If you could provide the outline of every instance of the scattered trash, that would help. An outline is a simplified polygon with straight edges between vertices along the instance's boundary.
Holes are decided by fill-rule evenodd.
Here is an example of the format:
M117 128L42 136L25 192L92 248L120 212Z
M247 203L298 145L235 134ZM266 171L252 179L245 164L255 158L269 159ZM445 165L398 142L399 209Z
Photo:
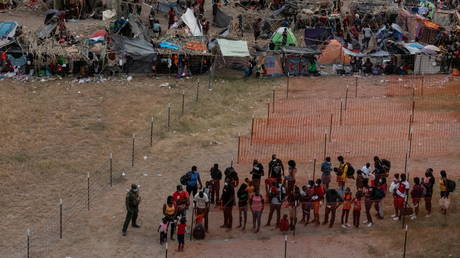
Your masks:
M157 176L161 177L163 175L161 174L157 174Z
M168 87L169 88L170 87L168 82L160 84L160 88L164 87Z
M134 78L132 76L128 76L127 79L127 81L130 81Z
M143 176L145 176L145 177L149 175L146 173L144 173Z
M124 172L123 171L121 175L123 176L126 176L126 173Z
M146 156L142 157L145 159L143 160L147 160L148 157Z

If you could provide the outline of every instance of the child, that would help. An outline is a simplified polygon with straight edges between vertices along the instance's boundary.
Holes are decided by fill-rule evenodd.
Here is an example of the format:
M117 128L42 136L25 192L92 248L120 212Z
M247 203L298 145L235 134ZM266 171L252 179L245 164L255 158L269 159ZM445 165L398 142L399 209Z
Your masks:
M163 218L161 223L160 224L158 228L158 232L160 232L160 245L161 245L167 241L167 237L168 231L169 222L168 222L167 218Z
M279 227L281 231L283 234L287 234L287 233L289 230L289 224L288 215L286 214L284 214L282 220L281 218Z
M186 227L187 227L186 223L186 219L187 218L183 217L180 219L180 223L178 226L177 232L178 248L178 252L183 251L185 242L185 234L187 231Z
M365 177L365 173L364 175L363 171L359 170L357 171L356 186L357 191L362 191L363 189L363 181Z
M314 193L312 197L314 214L314 221L313 221L317 226L320 225L320 207L322 202L324 198L325 192L325 188L321 185L322 183L321 179L317 179L314 188Z
M305 223L305 226L309 223L310 219L310 212L312 208L312 197L314 194L313 185L314 187L314 182L313 180L309 180L308 185L302 187L302 191L300 196L300 200L302 207L302 215L303 215L301 220L300 223Z
M411 215L411 219L414 220L418 214L420 201L424 196L424 191L426 192L425 188L420 184L420 178L416 177L414 179L414 186L410 193L412 198L412 202L414 206L414 214Z
M352 201L353 207L353 225L357 228L359 228L360 215L361 211L361 193L362 192L358 191Z
M348 224L348 220L349 214L351 208L352 202L352 195L351 191L349 187L347 187L345 191L344 198L343 198L344 200L341 218L341 223L343 228L346 228L351 226ZM345 221L344 219L345 217Z

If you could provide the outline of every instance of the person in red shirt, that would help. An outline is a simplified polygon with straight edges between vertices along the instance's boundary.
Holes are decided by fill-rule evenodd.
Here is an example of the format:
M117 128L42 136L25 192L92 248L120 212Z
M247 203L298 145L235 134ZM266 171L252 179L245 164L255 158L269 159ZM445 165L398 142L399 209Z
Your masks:
M321 179L317 179L314 188L314 194L312 198L313 204L314 216L314 218L313 222L317 224L315 225L320 225L320 214L319 214L321 202L324 198L325 190L321 183L322 183Z
M183 251L185 242L185 233L187 232L186 228L187 226L185 217L182 217L178 226L177 234L178 246L178 250L179 252Z
M173 8L170 8L169 12L168 13L168 29L175 23L175 19L176 13Z
M356 191L355 197L352 201L353 207L353 225L358 228L359 228L359 224L361 209L361 193L359 190L357 193Z
M425 188L421 185L419 177L415 177L414 180L414 186L410 193L411 197L412 197L412 201L414 208L414 214L411 215L411 219L414 220L418 214L419 211L420 201L424 196L426 192Z
M184 218L186 215L186 211L189 205L189 195L187 192L183 191L183 189L182 185L178 185L176 189L178 190L172 194L175 204L177 208L177 215L182 215Z
M352 206L352 195L351 191L349 187L347 187L345 191L344 198L343 198L344 200L341 218L341 223L343 228L346 228L351 226L348 223L348 219L350 210Z
M290 228L289 224L288 215L286 214L284 214L282 219L280 221L279 227L281 232L286 235L289 230L289 226Z

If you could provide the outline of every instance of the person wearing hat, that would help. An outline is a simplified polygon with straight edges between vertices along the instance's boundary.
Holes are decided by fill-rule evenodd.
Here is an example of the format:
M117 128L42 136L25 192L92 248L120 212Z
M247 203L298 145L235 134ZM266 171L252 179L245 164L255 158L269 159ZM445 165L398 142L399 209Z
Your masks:
M136 223L136 222L138 215L138 208L141 201L141 197L140 197L138 192L139 190L138 186L136 184L132 184L131 186L131 190L127 193L125 202L126 204L127 213L123 227L122 232L123 236L126 236L128 226L131 220L132 227L137 228L141 227Z

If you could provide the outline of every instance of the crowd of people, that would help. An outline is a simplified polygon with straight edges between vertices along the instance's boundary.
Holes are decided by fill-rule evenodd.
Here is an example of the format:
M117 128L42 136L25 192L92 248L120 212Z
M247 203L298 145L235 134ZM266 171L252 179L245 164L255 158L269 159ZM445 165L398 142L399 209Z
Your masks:
M337 157L337 164L334 168L330 157L326 157L321 166L321 178L313 178L304 184L297 179L297 169L295 160L288 160L286 169L283 162L273 154L267 172L261 162L254 160L250 174L241 183L237 172L233 166L227 167L222 174L218 164L214 164L209 173L210 179L203 184L201 176L196 166L180 178L180 182L175 192L168 196L162 208L163 218L158 228L161 245L167 241L169 231L171 240L177 239L179 245L178 252L184 249L184 236L187 231L187 212L192 212L191 233L195 239L203 239L209 228L209 212L212 205L223 209L223 223L221 227L229 231L233 229L233 208L237 206L239 222L237 227L246 230L249 211L252 215L252 231L257 234L261 229L263 213L267 205L268 216L265 226L270 227L275 214L274 226L284 233L295 230L297 225L326 225L330 228L334 227L337 211L341 208L340 225L344 228L359 227L362 222L368 227L373 227L377 220L382 220L386 217L384 200L392 198L393 213L390 217L395 221L400 221L407 216L414 221L421 213L420 207L424 201L425 216L430 217L432 213L432 200L436 183L433 168L428 168L423 177L416 177L409 179L407 173L395 173L390 176L391 162L376 156L373 161L373 166L368 162L358 171L342 156ZM137 185L133 184L126 197L127 213L122 232L125 236L130 222L133 227L139 227L136 221L140 199ZM455 181L448 178L446 170L440 170L438 182L440 195L439 204L442 214L446 215L450 203L449 194L455 190ZM365 218L361 223L361 211L364 210ZM331 185L334 175L337 188ZM300 209L301 219L297 219ZM324 211L324 219L319 215ZM375 217L371 212L374 207Z

